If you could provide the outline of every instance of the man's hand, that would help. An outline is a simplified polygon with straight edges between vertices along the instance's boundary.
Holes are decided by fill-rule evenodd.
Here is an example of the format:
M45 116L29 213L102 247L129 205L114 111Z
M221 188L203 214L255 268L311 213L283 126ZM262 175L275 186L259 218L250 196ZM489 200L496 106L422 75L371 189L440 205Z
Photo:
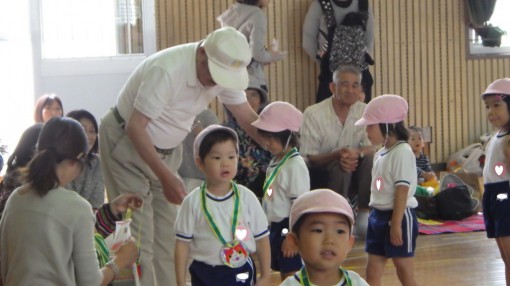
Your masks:
M169 170L168 175L163 178L160 178L164 195L169 202L175 204L181 204L183 200L186 195L184 183L180 177Z
M340 158L340 165L342 169L346 172L354 172L356 169L358 164L359 154L359 150L357 149L352 148L348 147L344 147L339 150Z
M135 209L137 209L141 207L143 203L143 200L138 194L126 193L117 197L113 200L110 203L110 209L114 215L118 215L120 213L127 211L128 208Z
M183 182L162 160L160 156L156 151L152 142L146 130L146 128L151 119L140 112L135 107L127 123L126 130L127 135L132 142L139 155L161 181L164 195L169 202L176 204L180 204L186 194Z

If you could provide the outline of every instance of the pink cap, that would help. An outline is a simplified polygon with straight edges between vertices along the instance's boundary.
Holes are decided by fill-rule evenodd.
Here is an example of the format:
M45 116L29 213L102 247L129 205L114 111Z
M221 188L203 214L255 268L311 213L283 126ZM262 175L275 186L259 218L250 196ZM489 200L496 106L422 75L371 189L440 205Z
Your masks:
M317 190L312 190L301 195L295 200L291 208L290 217L290 230L292 228L302 215L310 213L336 213L346 216L352 228L354 221L354 217L352 209L347 200L341 195L329 189L315 189Z
M396 123L402 121L406 118L408 110L408 104L406 100L398 95L386 94L387 95L382 95L375 98L368 103L364 110L362 118L355 122L356 127L357 126L378 124L381 123Z
M260 114L258 119L251 124L259 129L271 132L279 132L287 130L298 132L301 126L303 120L303 116L301 111L288 102L277 101L268 105L264 108Z
M482 99L487 95L496 95L494 94L510 95L510 78L503 78L495 81L490 84L487 88L485 92L481 95Z
M222 130L226 131L230 133L235 137L235 143L237 152L239 150L238 143L238 136L236 132L232 129L227 127L216 124L212 124L202 130L196 137L194 143L194 157L198 157L199 155L199 150L204 138L212 132L220 130Z
M213 80L220 86L234 90L244 90L247 88L249 81L248 73L246 68L251 61L252 57L251 49L245 36L234 28L230 27L224 27L214 31L207 36L203 44L205 50L208 57L208 66Z

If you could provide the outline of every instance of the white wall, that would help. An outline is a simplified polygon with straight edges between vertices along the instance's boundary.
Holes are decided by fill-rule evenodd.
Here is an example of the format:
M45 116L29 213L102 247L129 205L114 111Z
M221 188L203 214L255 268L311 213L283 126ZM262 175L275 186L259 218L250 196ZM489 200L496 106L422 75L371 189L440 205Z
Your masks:
M35 95L35 100L41 94L50 92L55 94L62 99L64 107L64 114L75 109L85 109L92 113L100 123L101 118L110 108L114 106L118 94L129 76L131 72L130 70L123 73L80 74L41 76L40 88L40 92ZM72 65L68 68L72 69Z

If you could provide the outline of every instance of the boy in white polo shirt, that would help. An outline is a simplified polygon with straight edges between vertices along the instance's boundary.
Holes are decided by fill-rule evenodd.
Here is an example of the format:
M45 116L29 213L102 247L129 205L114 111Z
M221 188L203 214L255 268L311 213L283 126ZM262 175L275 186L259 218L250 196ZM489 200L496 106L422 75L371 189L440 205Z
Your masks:
M316 189L301 195L295 200L290 212L290 225L292 232L288 236L297 246L305 265L293 276L287 278L280 286L332 286L369 286L356 272L343 269L341 265L352 248L355 239L352 233L354 218L352 208L345 198L329 189Z
M220 285L224 286L237 285L254 285L256 278L256 272L250 254L256 252L261 268L261 274L256 285L268 285L270 268L270 254L267 223L264 213L256 196L247 188L232 181L236 174L238 161L238 136L232 129L218 125L211 125L198 134L194 143L194 152L196 164L206 177L205 183L191 192L185 199L179 211L175 226L176 235L175 254L177 282L179 286L186 286L186 267L189 256L193 261L189 267L192 285L209 286Z

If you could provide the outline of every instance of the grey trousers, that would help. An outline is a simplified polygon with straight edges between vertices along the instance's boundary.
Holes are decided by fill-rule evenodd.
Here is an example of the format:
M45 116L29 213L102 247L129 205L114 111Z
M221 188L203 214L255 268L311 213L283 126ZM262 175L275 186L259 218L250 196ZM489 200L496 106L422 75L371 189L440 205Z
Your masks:
M353 204L362 209L367 208L370 201L371 174L373 161L373 155L368 155L359 160L357 168L354 172L346 172L342 170L339 162L334 162L324 167L311 167L310 169L311 183L313 188L327 188L331 189L345 197Z

